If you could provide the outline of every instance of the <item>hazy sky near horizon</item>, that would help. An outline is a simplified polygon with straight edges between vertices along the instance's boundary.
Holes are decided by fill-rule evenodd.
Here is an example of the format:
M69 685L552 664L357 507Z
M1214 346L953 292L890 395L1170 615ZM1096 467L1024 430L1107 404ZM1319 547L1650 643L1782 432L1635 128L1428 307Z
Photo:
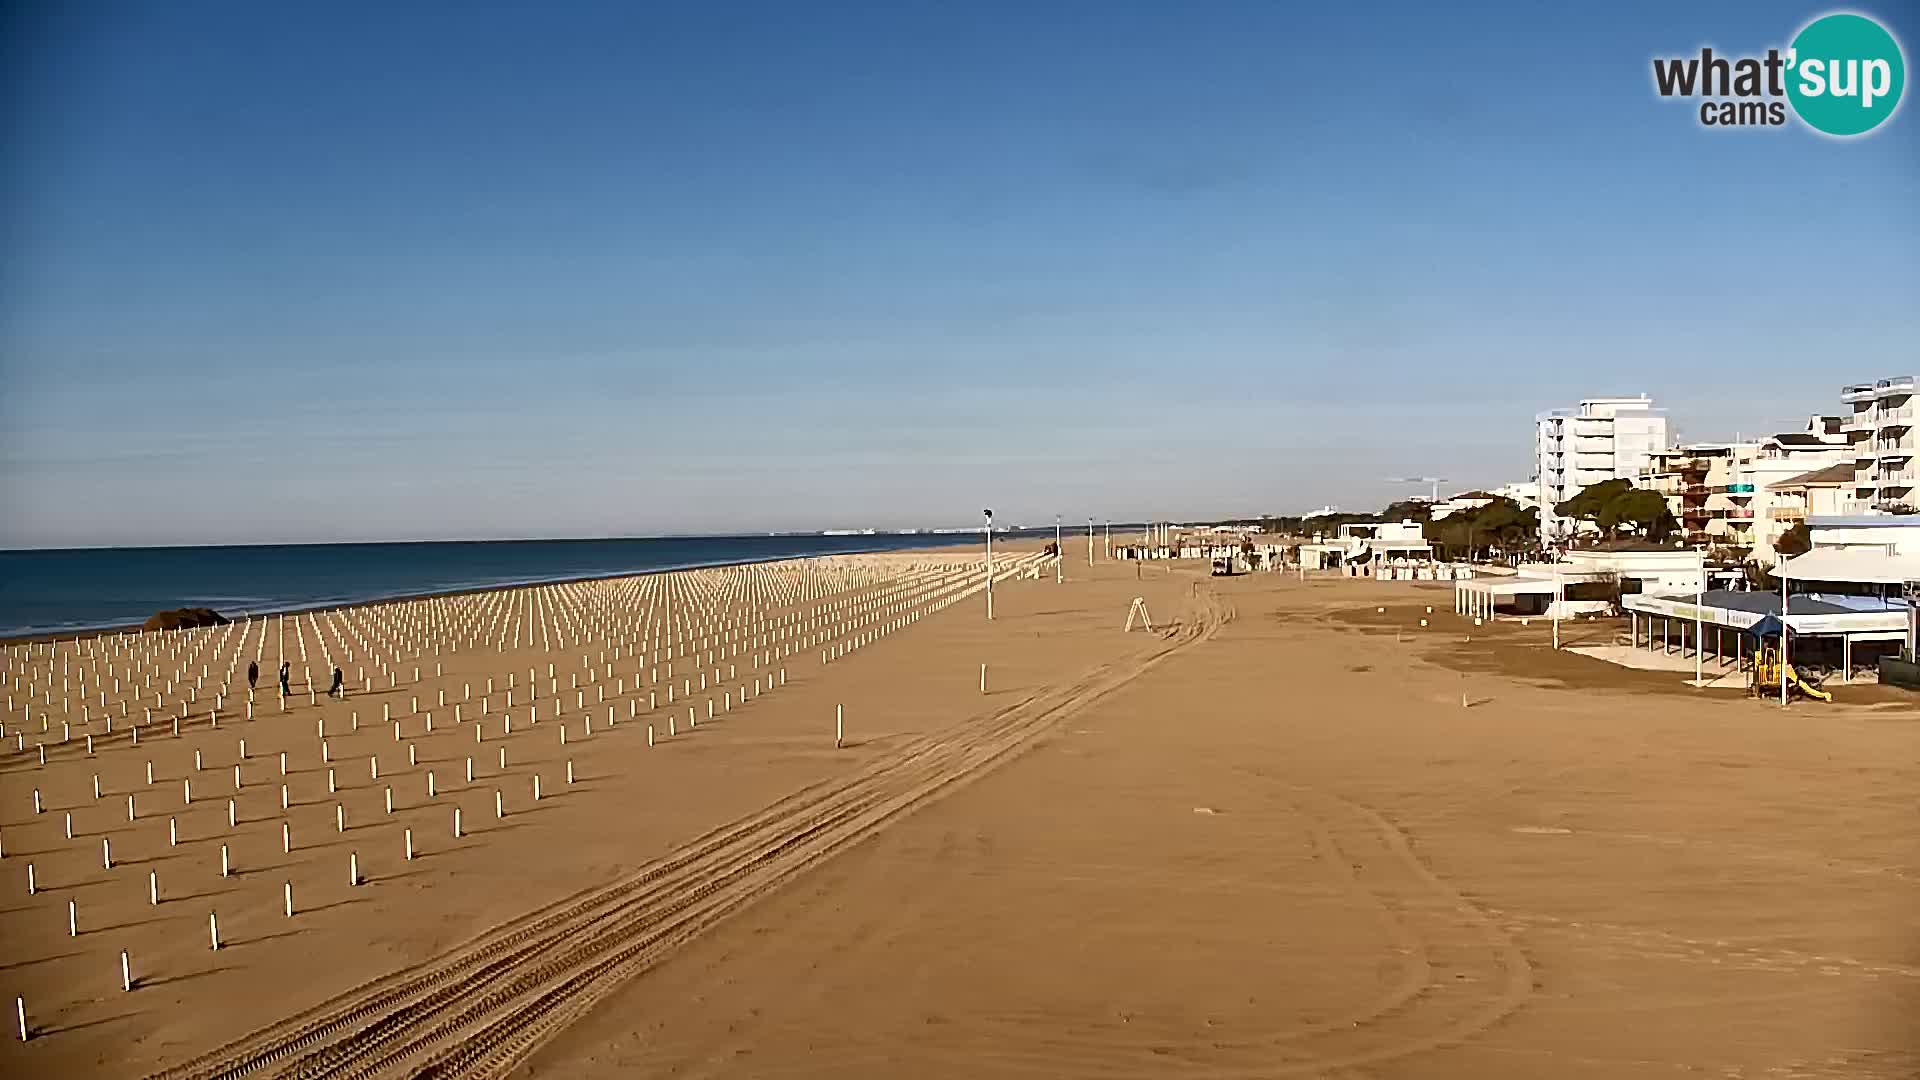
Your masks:
M1599 393L1652 393L1688 439L1770 432L1837 409L1840 384L1920 369L1920 121L1910 100L1884 131L1848 143L1788 128L1715 132L1651 88L1653 55L1764 52L1829 7L1765 2L1572 5L1292 5L1279 3L266 5L188 2L9 6L1 26L0 547L532 536L972 524L986 505L1007 522L1214 516L1369 506L1425 489L1386 478L1435 474L1459 488L1528 478L1532 413ZM1865 4L1903 40L1911 67L1920 31L1914 4Z

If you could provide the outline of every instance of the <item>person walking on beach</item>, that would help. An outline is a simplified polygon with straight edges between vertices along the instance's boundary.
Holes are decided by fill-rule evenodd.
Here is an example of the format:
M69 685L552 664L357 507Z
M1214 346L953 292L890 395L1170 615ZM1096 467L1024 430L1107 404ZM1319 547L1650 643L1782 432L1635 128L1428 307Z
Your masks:
M329 697L337 697L344 700L343 671L337 666L333 669L331 685L328 693Z
M257 688L257 683L259 672L259 667L257 661L250 661L247 671L247 678L250 692Z
M290 664L283 660L279 670L279 683L282 697L290 696Z

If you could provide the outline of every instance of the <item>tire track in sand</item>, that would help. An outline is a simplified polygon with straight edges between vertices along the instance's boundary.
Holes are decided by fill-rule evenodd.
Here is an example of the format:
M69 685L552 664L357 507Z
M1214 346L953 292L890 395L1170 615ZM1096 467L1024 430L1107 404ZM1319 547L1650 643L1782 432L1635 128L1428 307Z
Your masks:
M910 741L853 774L811 786L738 821L714 830L627 879L575 895L488 932L433 961L383 976L311 1009L188 1063L155 1074L156 1080L222 1080L260 1074L308 1080L392 1076L499 1077L559 1029L700 931L911 809L951 791L1017 752L1036 736L1183 649L1212 637L1233 611L1207 591L1196 590L1190 605L1197 618L1142 655L1100 666L1068 686L1050 689L983 718Z

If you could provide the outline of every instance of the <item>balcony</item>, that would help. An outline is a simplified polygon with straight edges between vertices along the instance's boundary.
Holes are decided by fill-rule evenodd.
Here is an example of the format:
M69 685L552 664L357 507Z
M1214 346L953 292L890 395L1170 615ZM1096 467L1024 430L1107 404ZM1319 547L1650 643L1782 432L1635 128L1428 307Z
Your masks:
M1916 391L1916 383L1913 376L1900 376L1884 380L1880 380L1875 383L1875 397L1882 398L1910 395Z
M1874 384L1853 384L1843 387L1841 398L1842 402L1850 403L1864 401L1870 401L1874 397L1876 388Z
M1752 508L1744 507L1732 507L1724 510L1724 516L1731 521L1749 521L1755 517L1755 512Z
M1881 461L1894 460L1904 460L1912 457L1912 449L1896 445L1883 445L1876 449L1876 457Z
M1843 420L1841 427L1842 432L1849 432L1872 431L1876 425L1875 416L1870 412L1862 412L1853 414Z
M1805 507L1789 507L1783 506L1769 508L1766 515L1770 518L1779 521L1795 521L1804 520L1807 515Z
M1687 521L1703 521L1709 519L1711 514L1704 506L1689 506L1682 509L1681 518Z
M1737 482L1719 486L1718 490L1723 493L1735 496L1751 496L1755 490L1755 484L1743 482Z

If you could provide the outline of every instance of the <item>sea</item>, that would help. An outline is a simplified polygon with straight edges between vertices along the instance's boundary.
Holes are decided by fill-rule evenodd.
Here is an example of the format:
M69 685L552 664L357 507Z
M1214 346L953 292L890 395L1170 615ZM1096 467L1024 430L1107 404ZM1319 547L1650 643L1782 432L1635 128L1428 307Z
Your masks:
M912 533L796 534L608 539L426 542L26 550L0 551L0 638L39 636L137 625L159 610L206 606L230 618L423 595L822 555L895 551L980 542L979 533ZM995 531L996 539L1022 533Z

